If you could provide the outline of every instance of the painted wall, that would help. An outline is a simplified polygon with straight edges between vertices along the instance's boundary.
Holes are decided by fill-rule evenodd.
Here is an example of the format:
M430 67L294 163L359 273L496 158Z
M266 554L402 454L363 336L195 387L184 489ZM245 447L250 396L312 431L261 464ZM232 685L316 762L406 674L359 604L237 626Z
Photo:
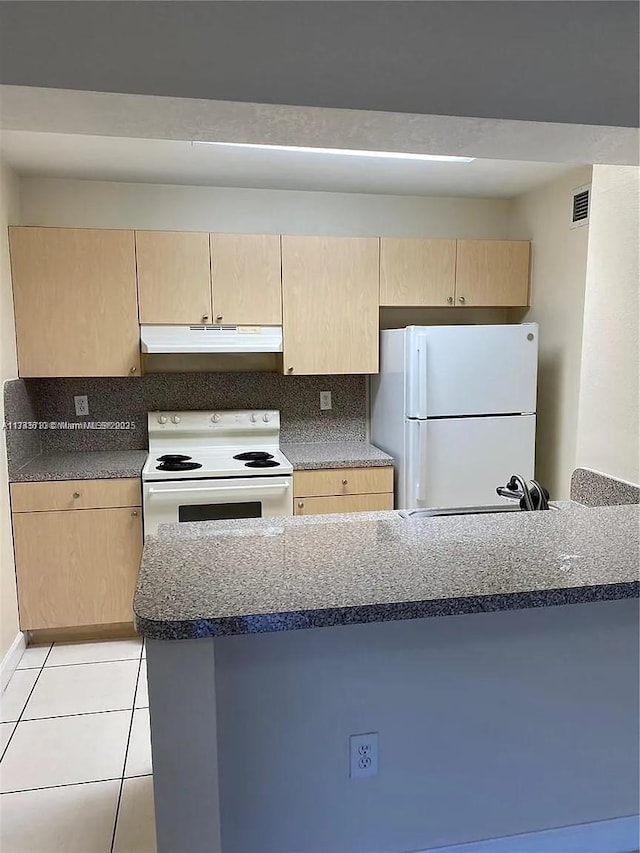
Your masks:
M530 610L228 638L215 642L219 776L223 850L247 853L362 853L416 850L627 815L638 811L638 607L633 600ZM348 778L348 736L379 731L379 775L356 782ZM251 816L247 821L246 803L251 803Z
M638 801L638 603L632 599L588 604L166 643L151 640L147 652L159 849L215 850L220 818L223 853L373 853L401 853L636 814ZM352 733L379 733L379 773L375 778L349 779L348 739Z
M17 365L7 227L9 223L19 222L19 208L18 177L7 167L0 162L0 386L7 380L17 378ZM0 658L5 654L18 633L18 616L9 501L6 449L4 439L0 443ZM0 421L4 427L5 420L3 398L0 393Z
M570 478L576 464L576 450L584 301L588 232L588 226L570 229L571 190L591 182L591 168L586 166L513 200L512 238L533 240L532 287L532 305L528 312L508 312L540 324L537 438L536 443L536 475L556 500L569 498Z
M637 167L594 166L591 203L591 213L587 265L577 450L578 465L636 483L640 483L639 444L639 297L640 171Z
M509 227L510 201L505 199L435 198L382 195L183 186L52 179L24 178L20 181L23 224L49 226L135 228L271 233L413 236L485 238L507 236Z

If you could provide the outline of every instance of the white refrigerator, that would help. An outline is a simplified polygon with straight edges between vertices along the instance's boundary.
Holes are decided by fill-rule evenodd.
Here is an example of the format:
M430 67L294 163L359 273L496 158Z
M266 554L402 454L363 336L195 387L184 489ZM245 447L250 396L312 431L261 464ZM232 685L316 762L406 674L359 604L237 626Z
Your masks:
M381 331L380 373L371 380L371 441L395 459L397 509L491 505L510 503L496 494L496 487L505 484L513 472L530 479L534 476L538 347L538 326L534 323L514 325L418 326Z

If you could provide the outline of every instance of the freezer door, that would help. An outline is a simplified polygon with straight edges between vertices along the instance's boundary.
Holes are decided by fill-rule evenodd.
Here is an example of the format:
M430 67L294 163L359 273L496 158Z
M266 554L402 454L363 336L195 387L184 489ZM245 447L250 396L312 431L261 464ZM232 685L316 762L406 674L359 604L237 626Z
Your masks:
M408 452L403 506L397 508L473 506L509 503L508 499L498 497L495 487L506 484L512 473L518 473L530 480L534 475L535 439L536 415L524 416L439 419L426 421L407 421Z
M532 413L536 411L536 397L538 350L538 326L534 323L515 325L408 327L406 341L407 385L407 417L418 418L476 415Z

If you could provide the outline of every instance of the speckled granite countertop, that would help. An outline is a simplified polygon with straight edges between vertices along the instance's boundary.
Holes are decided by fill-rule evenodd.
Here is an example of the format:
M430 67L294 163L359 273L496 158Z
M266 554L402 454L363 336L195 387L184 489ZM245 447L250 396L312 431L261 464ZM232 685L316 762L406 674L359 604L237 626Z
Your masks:
M10 478L11 482L33 482L44 481L117 478L139 477L147 456L147 450L106 451L91 451L41 455L34 458L17 470L13 471Z
M327 441L329 442L286 443L281 445L281 450L293 466L294 470L311 470L333 468L362 467L381 467L393 464L393 458L369 443L362 441Z
M585 508L567 504L558 512L516 513L403 520L395 512L167 525L160 534L146 539L134 603L137 628L142 635L162 640L260 632L542 606L638 596L638 507Z

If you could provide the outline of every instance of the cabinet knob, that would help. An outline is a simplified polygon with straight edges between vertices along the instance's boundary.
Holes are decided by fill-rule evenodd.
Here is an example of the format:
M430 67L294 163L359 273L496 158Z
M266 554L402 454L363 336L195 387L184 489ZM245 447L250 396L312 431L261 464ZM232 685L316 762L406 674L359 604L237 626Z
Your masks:
M219 314L220 315L216 315L216 320L217 322L221 322L223 319L223 315Z
M304 506L304 502L301 501L297 503L298 508L303 508Z
M342 485L346 486L348 484L348 480L346 479L342 479Z
M207 314L203 314L201 320L202 318L202 322L205 323L208 321L209 317L209 315Z
M454 300L453 301L453 296L448 296L447 298L447 302L448 304L452 304Z
M459 298L459 302L462 304L464 304L466 301L464 296L460 296Z
M73 491L73 498L75 499L79 499L81 496L80 492L75 491L74 493Z
M133 510L131 513L132 518L133 517L137 517L138 516L138 512L137 510Z
M132 366L130 369L130 373L134 374L137 370L137 368L136 366Z
M292 367L294 366L291 366L287 368L287 372L289 373L293 373L294 368Z

